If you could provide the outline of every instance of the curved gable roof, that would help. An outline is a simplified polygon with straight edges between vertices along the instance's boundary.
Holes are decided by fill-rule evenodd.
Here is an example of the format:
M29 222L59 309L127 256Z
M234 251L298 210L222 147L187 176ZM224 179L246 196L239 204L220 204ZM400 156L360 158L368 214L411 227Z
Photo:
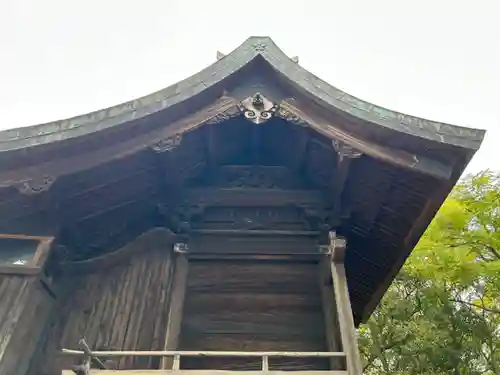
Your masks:
M275 70L296 86L332 110L339 111L376 127L474 151L478 149L486 131L432 121L392 111L358 99L332 86L318 78L300 66L286 55L269 37L250 37L234 51L198 73L164 89L140 98L108 108L67 119L28 127L0 131L0 152L9 151L46 144L86 135L106 129L162 111L181 103L188 101L232 76L260 56Z

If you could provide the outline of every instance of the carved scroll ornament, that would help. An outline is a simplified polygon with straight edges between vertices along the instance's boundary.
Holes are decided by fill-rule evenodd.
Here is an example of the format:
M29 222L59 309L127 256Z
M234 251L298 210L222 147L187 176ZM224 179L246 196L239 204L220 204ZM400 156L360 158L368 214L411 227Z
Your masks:
M241 102L240 109L243 113L245 118L249 120L256 124L260 124L269 120L275 112L278 106L272 102L259 93L256 94L246 99Z
M182 134L178 134L171 137L164 139L158 141L150 147L157 153L169 152L181 144L182 138Z
M277 112L277 116L290 123L296 125L304 127L308 127L309 126L307 122L294 113L281 106L280 106Z
M237 117L241 115L240 109L236 106L236 105L223 112L219 113L205 122L205 124L217 124L231 119Z
M34 195L48 190L52 185L55 182L56 178L52 176L44 175L46 176L40 176L23 181L16 184L17 189L21 194L30 195Z

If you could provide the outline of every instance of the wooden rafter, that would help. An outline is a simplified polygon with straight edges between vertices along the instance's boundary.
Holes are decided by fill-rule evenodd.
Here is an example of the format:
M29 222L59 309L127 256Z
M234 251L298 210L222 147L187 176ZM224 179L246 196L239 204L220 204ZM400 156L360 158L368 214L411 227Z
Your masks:
M399 255L395 262L391 263L391 268L385 275L384 279L377 288L366 305L361 318L365 322L375 309L380 300L399 271L413 248L415 247L419 239L422 235L432 219L437 212L442 203L453 187L454 183L450 182L447 184L440 185L429 198L424 208L406 236L403 241L403 250Z
M441 162L422 155L413 154L403 150L396 149L381 145L358 136L350 134L343 130L337 125L319 115L310 113L294 100L285 100L280 103L280 109L281 113L288 113L288 118L294 118L296 122L306 123L313 129L333 140L339 141L359 151L376 159L395 165L446 180L450 178L452 171L452 167Z
M0 187L5 187L21 183L29 184L31 180L40 176L60 176L91 168L138 152L149 147L155 148L158 143L168 148L169 139L197 129L203 124L219 117L228 117L227 113L239 113L237 106L237 100L229 97L223 97L193 114L185 117L180 120L163 127L116 144L112 144L87 154L72 154L65 157L22 168L4 171L0 173Z

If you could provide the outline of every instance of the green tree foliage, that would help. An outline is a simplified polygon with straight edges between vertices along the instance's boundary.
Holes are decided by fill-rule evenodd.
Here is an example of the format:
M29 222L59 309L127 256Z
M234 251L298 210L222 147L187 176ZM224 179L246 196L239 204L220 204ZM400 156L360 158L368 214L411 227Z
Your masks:
M446 201L369 321L359 329L360 350L364 361L364 374L437 374L500 374L500 174L487 171L475 176L468 177L460 183Z

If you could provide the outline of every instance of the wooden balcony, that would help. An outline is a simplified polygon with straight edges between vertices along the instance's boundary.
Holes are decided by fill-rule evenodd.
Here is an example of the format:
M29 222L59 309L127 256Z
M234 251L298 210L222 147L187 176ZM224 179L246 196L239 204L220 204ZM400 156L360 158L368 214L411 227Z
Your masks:
M348 371L239 371L217 370L97 370L92 369L87 375L286 375L290 374L297 375L348 375ZM62 375L75 375L75 373L71 370L63 370Z
M281 375L285 374L302 375L348 375L348 371L336 370L327 371L321 370L317 371L313 370L303 371L278 371L272 370L269 365L269 358L287 357L302 358L345 358L345 352L244 352L222 351L100 351L90 352L86 350L82 351L63 349L63 355L81 356L86 358L86 368L81 367L82 374L89 375L165 375L169 374L176 375L266 375ZM240 371L208 369L192 370L185 370L180 368L181 360L182 357L217 357L226 358L230 357L249 358L261 357L261 369L256 371ZM105 369L106 366L101 362L99 358L124 357L126 356L161 357L172 361L172 369L151 369L117 370ZM61 375L73 375L76 373L72 370L63 370ZM101 369L91 369L91 363Z

